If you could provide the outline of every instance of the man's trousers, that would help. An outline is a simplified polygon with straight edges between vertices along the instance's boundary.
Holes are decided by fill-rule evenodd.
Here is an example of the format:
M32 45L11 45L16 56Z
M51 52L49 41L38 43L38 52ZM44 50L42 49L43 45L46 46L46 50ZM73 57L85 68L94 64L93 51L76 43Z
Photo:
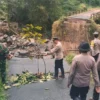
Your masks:
M2 81L2 83L5 83L6 81L6 60L0 60L0 77Z
M93 96L93 100L99 100L99 93L97 93L95 89L94 87ZM98 71L99 81L100 79L100 71Z
M61 60L55 60L55 77L57 78L58 77L59 69L60 67L61 72L61 76L64 77L64 72L63 63L63 59L59 59Z
M77 87L73 85L72 86L70 91L70 95L73 100L86 100L87 95L89 88L89 86L85 87Z

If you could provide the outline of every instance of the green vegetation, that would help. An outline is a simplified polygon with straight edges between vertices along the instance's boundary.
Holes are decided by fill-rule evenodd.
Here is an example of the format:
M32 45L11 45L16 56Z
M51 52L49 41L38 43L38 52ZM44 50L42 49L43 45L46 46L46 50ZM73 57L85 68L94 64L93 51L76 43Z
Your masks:
M75 54L73 53L69 53L65 58L65 60L69 63L67 64L71 64L73 59L75 56Z
M6 96L4 90L3 84L2 84L0 80L0 100L6 100Z
M2 19L7 19L7 2L4 0L0 0L0 19L1 19L4 20Z
M26 84L30 84L31 83L44 81L51 80L53 76L52 72L51 74L50 72L45 75L45 73L38 73L34 74L27 71L23 72L21 72L23 73L19 75L18 73L15 77L13 74L10 78L10 82L13 84L10 86L18 86ZM46 77L46 78L45 79L45 77ZM6 87L6 89L7 89L7 88Z
M88 29L90 37L93 37L93 34L92 34L96 29L99 33L100 31L100 17L99 17L97 18L95 19L97 20L93 19L95 20L91 19L90 21L89 28Z
M31 37L32 38L34 39L36 43L41 43L39 44L45 43L45 41L47 40L43 39L43 35L41 34L42 28L41 26L35 26L31 24L27 24L23 29L22 27L22 33L20 33L23 39L24 38L25 38L30 41Z
M27 24L31 24L31 23L35 25L35 26L40 25L38 26L42 26L43 30L42 28L42 33L47 34L45 35L50 36L51 32L52 24L55 20L59 19L60 17L65 15L65 16L69 13L79 11L81 10L82 11L86 10L88 7L99 7L100 5L100 0L0 0L0 19L5 19L3 18L7 19L7 17L9 21L13 21L18 22L21 26Z

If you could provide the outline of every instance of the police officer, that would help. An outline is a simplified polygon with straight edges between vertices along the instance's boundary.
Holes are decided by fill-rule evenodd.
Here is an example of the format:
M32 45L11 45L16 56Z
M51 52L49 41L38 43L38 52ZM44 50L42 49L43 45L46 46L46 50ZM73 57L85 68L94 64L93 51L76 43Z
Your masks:
M57 79L58 79L58 73L59 69L58 71L59 67L61 70L61 76L59 77L64 78L65 77L64 73L63 60L63 50L62 45L58 38L56 37L54 37L53 39L53 43L56 45L48 52L47 51L48 56L50 54L55 54L55 74L54 78Z
M6 82L6 59L10 59L11 57L9 54L9 52L7 48L7 47L11 45L11 41L9 41L8 40L7 45L5 45L1 43L0 46L0 75L2 83L5 84Z
M90 72L92 71L93 78L95 82L95 86L97 86L94 88L98 89L99 87L99 80L96 67L95 66L95 60L87 53L90 51L90 47L88 43L86 42L84 42L80 44L79 49L79 50L81 53L75 56L73 59L69 75L68 80L68 88L71 84L72 85L70 91L70 95L72 99L73 100L86 100L87 94L89 89L90 81Z
M91 51L92 55L94 58L96 62L96 66L98 71L99 79L100 81L100 41L98 37L99 37L99 33L98 32L94 32L93 34L94 36L94 40L91 41ZM93 100L99 100L99 93L97 93L97 92L94 88L93 96Z

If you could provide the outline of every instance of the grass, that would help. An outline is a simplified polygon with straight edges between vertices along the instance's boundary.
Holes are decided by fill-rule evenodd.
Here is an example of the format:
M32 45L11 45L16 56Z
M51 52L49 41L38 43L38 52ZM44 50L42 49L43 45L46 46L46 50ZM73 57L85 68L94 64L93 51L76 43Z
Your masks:
M76 54L72 53L69 53L65 58L65 59L68 63L70 65L71 64L73 59Z
M0 79L0 100L6 100L6 97L3 85Z

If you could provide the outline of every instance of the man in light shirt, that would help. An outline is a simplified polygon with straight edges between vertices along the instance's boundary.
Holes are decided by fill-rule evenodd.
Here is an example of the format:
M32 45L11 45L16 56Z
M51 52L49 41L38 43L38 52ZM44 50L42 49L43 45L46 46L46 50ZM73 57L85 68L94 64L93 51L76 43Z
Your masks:
M94 58L96 62L97 72L98 70L99 79L100 81L100 39L97 37L99 37L99 33L98 32L94 32L93 34L94 36L94 40L91 41L91 53ZM94 88L93 96L93 100L99 100L99 92L98 94Z
M84 42L82 42L79 47L79 51L81 52L80 54L75 56L73 59L69 75L68 80L68 88L71 85L70 95L72 99L73 100L86 100L87 94L89 90L90 81L91 77L90 79L91 70L92 72L93 77L95 84L95 89L99 90L98 89L100 85L99 82L99 80L97 71L97 67L95 65L95 61L93 57L88 54L89 50L90 52L90 47L88 43Z
M54 39L53 37L53 42L55 45L53 49L51 49L48 53L47 51L47 55L55 54L55 74L54 78L57 79L58 79L59 67L61 71L61 76L59 77L64 78L65 77L64 73L63 62L63 50L62 45L58 38L56 36Z

